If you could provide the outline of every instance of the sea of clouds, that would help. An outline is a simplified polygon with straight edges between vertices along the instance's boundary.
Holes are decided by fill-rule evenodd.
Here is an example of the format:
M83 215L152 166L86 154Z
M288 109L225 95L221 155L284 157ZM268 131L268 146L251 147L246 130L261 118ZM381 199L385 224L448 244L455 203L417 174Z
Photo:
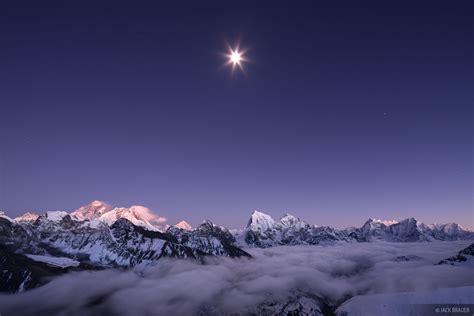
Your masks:
M2 316L17 315L194 315L210 307L219 313L251 313L257 306L270 302L283 302L296 292L308 293L319 298L331 306L337 306L352 296L364 294L416 291L474 285L474 266L435 265L441 260L454 255L470 243L465 241L455 242L403 243L376 242L372 243L352 243L329 246L287 246L264 249L250 249L253 259L235 259L218 257L208 258L205 265L189 260L164 259L158 262L156 266L125 270L111 269L100 271L77 272L58 277L42 287L19 294L0 295L0 312ZM397 256L413 257L410 261L396 261Z

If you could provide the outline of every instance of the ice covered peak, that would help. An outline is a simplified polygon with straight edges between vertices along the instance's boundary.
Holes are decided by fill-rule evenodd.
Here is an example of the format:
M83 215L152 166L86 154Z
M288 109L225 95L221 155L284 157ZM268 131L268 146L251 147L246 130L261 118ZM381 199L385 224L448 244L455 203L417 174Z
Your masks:
M108 204L104 202L96 200L84 206L82 206L71 214L71 215L74 219L81 220L92 220L98 218L102 215L111 210L112 210L112 207Z
M275 225L275 220L269 215L258 211L254 211L251 216L247 225L247 229L254 231L265 231L271 228Z
M451 235L459 233L462 229L463 230L461 226L455 223L449 223L445 225L444 225L442 229L443 231L444 232Z
M389 226L399 223L398 221L394 220L384 220L376 219L372 218L374 219L369 219L374 223L380 223L386 225L384 226Z
M50 221L57 222L61 221L65 216L69 215L67 212L63 211L47 211L45 214L46 219Z
M281 217L278 223L281 226L288 228L290 227L299 229L304 227L309 225L308 224L299 218L292 215L288 213L287 213L282 217Z
M174 225L175 227L185 230L192 230L192 226L187 222L184 220L183 220L178 223Z
M22 223L30 222L34 222L39 216L39 215L35 213L28 212L20 216L15 218L14 221L17 222Z
M452 235L452 236L464 233L466 233L473 232L456 223L448 223L446 224L434 224L426 225L430 228L434 230L442 232L447 235Z

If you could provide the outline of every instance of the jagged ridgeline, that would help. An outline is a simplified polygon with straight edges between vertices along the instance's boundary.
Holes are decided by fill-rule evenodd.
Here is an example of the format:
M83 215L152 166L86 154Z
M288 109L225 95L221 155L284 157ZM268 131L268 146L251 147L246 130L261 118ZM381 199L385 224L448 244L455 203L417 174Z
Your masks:
M474 233L455 223L443 224L433 224L427 225L418 221L414 218L410 218L400 221L384 221L372 219L367 220L362 227L358 228L337 229L326 226L320 226L312 225L290 214L286 214L277 221L268 215L254 210L245 230L233 232L240 246L253 246L262 248L281 245L306 245L329 244L337 242L368 242L378 240L394 242L426 242L438 240L450 241L474 239Z
M253 247L261 248L286 245L308 245L329 244L341 242L369 242L377 240L396 242L427 242L437 240L449 240L474 239L474 233L454 223L441 225L426 225L411 217L400 222L392 221L387 222L370 219L361 228L351 228L340 230L325 226L311 225L288 213L276 221L266 214L254 211L245 229L232 231L207 221L193 229L187 222L183 221L173 226L167 226L158 218L151 216L146 208L139 207L123 208L113 208L101 201L95 201L70 213L61 211L47 212L41 215L31 213L12 219L2 213L0 217L0 268L3 272L0 278L0 291L20 291L40 285L48 277L72 271L88 269L100 269L112 267L128 268L140 265L154 265L164 258L189 259L204 263L209 256L241 257L251 258L246 249Z
M189 259L204 262L207 256L250 257L248 253L236 246L234 237L228 230L206 221L192 231L172 226L163 231L147 229L148 222L140 227L126 218L119 218L112 222L97 222L87 219L80 220L69 214L62 212L48 212L30 220L12 220L5 216L0 217L0 267L3 272L0 278L0 291L19 291L40 285L44 277L64 273L72 270L93 269L111 267L132 267L138 265L151 265L163 258Z

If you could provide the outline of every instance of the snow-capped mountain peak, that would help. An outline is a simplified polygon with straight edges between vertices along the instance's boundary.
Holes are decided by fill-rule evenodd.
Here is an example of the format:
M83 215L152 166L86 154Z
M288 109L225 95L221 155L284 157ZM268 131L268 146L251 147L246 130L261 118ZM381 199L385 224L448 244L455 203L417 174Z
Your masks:
M104 214L112 210L112 207L108 204L104 202L96 200L86 205L82 206L78 209L70 214L74 219L81 220L92 220L98 218Z
M67 212L63 211L47 211L44 216L48 221L57 222L61 221L65 216L69 215Z
M247 225L247 229L254 231L258 231L262 232L272 228L275 224L276 223L274 219L269 215L258 211L254 211L251 216Z
M463 227L463 226L456 223L449 223L445 224L435 224L427 225L430 227L434 229L440 230L447 234L455 234L463 231L466 232L472 232L472 231L468 229Z
M185 230L192 230L192 226L187 222L184 220L183 220L178 223L174 225L175 227Z
M122 218L126 219L135 225L140 226L148 230L157 231L163 231L167 229L166 219L155 214L149 209L145 207L136 205L128 208L121 207L119 208L113 208L108 204L104 202L96 200L79 208L70 214L64 211L48 211L42 215L27 213L14 219L16 223L24 223L33 222L39 219L39 222L61 222L66 218L73 221L81 223L84 227L97 228L104 224L110 226L114 224L118 220Z
M464 229L460 225L453 223L441 225L427 225L420 222L413 217L407 218L401 221L392 220L388 221L369 218L361 228L349 228L340 230L329 227L318 227L314 225L309 225L304 221L290 214L285 214L279 221L275 222L267 215L259 212L253 212L246 229L243 233L237 232L236 237L242 245L241 239L248 245L259 247L270 247L276 245L286 245L309 244L331 243L336 241L365 242L376 240L381 240L397 242L411 242L420 241L473 239L474 233Z
M283 217L282 216L278 222L278 226L279 225L286 228L290 227L298 229L308 226L308 224L299 218L292 215L288 213L286 213Z
M391 225L399 223L398 221L394 220L383 220L372 218L371 221L375 223L381 223L385 225L386 226L391 226Z
M39 215L35 213L28 212L18 217L14 218L14 221L17 222L21 223L22 222L34 222L39 216Z

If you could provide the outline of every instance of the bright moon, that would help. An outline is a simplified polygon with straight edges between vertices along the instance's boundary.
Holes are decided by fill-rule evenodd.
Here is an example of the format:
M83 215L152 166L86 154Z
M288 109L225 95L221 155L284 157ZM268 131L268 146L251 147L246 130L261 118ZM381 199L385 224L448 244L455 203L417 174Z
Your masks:
M240 53L237 51L232 51L231 55L230 56L230 60L234 65L239 64L240 64L241 58L241 53Z
M228 48L229 50L227 54L224 55L228 58L227 64L232 66L232 71L234 71L236 67L243 71L243 63L247 62L247 60L245 57L245 50L240 50L238 46L234 48L233 48L229 46Z

